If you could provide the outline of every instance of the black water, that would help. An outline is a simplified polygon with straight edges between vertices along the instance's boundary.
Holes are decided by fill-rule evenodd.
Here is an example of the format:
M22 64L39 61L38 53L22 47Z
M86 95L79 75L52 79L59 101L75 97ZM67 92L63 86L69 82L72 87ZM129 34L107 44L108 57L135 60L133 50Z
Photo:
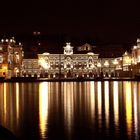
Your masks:
M0 83L0 125L4 126L14 133L19 139L24 140L82 140L113 139L111 140L120 139L122 140L127 139L131 139L138 140L140 132L140 83L138 82L122 81L112 81L110 82L106 81L104 82L54 82L26 83Z

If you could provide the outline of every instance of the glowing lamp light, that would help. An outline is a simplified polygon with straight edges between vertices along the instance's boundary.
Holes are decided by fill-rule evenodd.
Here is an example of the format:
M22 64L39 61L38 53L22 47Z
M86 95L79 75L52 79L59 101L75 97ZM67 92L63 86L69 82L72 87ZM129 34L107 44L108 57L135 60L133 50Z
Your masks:
M4 41L4 39L1 39L2 44Z
M19 69L16 69L17 74L19 71Z
M97 67L101 67L101 63L99 61L97 64Z
M137 57L137 62L140 62L140 56Z
M42 58L40 59L39 60L39 64L45 69L49 69L49 64Z
M91 68L95 68L95 65L93 64L92 63Z
M133 46L133 49L137 49L137 46Z
M140 43L140 38L138 38L137 41L137 43Z
M117 65L118 63L119 62L115 59L113 62L114 65Z
M107 61L105 61L104 66L109 66L109 62Z
M3 69L6 70L8 68L5 66L3 66Z
M10 39L10 42L13 42L13 39Z
M125 61L127 64L131 64L131 58L127 57L126 56Z

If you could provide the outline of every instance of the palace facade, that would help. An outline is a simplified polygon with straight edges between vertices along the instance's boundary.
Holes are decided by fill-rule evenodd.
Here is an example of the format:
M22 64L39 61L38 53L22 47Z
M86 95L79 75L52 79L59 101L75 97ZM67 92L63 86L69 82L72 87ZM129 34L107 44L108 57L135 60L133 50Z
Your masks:
M137 40L137 45L132 48L132 52L131 53L125 52L122 56L115 58L101 58L99 54L94 53L91 48L95 47L87 43L82 46L78 47L78 50L87 50L88 48L88 53L84 53L80 54L79 53L75 54L73 50L75 48L70 44L72 43L66 43L66 46L63 47L63 53L61 54L50 54L49 52L45 52L41 54L38 54L38 58L36 59L25 59L23 49L21 43L17 44L13 37L10 39L2 39L0 45L0 77L10 78L13 77L32 77L59 78L72 78L83 77L88 78L101 77L132 77L140 73L140 39Z

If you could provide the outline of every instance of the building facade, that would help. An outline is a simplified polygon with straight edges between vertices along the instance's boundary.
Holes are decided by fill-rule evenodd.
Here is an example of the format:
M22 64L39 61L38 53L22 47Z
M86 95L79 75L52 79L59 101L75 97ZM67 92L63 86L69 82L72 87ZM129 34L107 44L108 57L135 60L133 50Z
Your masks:
M18 77L16 76L21 76L22 70L22 65L24 54L24 52L23 52L21 43L17 44L16 43L15 39L13 38L9 39L2 39L0 43L0 77L2 77L9 78L13 76Z
M70 43L66 43L66 46L62 47L64 48L64 50L63 54L52 54L48 53L38 54L38 59L25 59L23 60L24 72L24 76L28 77L29 76L33 76L31 77L37 76L37 77L56 78L69 78L84 77L86 78L93 77L91 78L103 76L106 77L116 76L116 71L117 67L116 60L118 63L119 58L116 59L112 58L99 58L99 54L96 54L92 52L89 52L85 54L74 54L73 52L73 48ZM88 49L89 47L86 42L85 46L79 47L80 49L88 46Z
M38 58L36 59L24 59L24 53L22 47L20 43L17 45L15 40L12 38L10 39L2 39L0 45L0 77L10 78L13 77L31 77L58 78L75 78L82 77L86 78L105 77L132 77L139 74L140 72L140 42L139 38L137 41L137 45L132 48L132 53L128 53L127 51L121 56L117 58L102 58L101 59L100 54L95 53L92 50L93 47L86 43L85 45L78 47L78 49L83 50L91 50L87 53L75 54L74 52L74 48L70 43L66 43L66 46L63 47L63 53L61 54L54 54L46 53L38 54Z

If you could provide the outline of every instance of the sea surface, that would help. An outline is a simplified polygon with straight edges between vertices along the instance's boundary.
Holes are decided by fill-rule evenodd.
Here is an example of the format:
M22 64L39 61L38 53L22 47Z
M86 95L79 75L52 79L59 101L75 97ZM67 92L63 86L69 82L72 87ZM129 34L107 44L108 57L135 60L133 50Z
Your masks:
M100 140L98 139L105 140L103 139L112 140L132 140L139 140L140 130L140 82L122 81L90 81L86 82L38 82L14 83L10 82L0 83L0 124L9 130L21 140Z

